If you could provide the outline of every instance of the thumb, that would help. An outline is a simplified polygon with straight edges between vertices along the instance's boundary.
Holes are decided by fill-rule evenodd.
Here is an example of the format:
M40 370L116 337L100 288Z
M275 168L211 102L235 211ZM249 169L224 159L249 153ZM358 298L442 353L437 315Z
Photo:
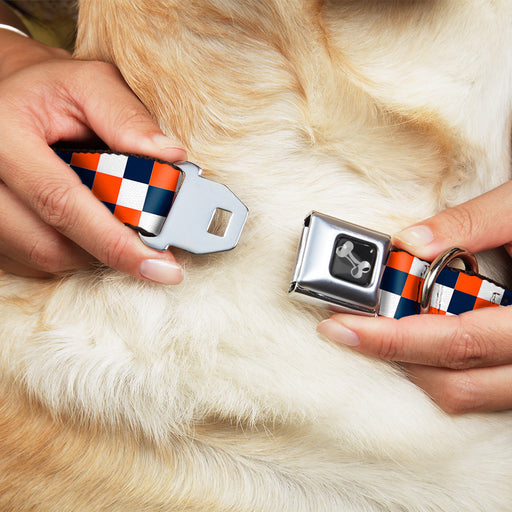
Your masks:
M79 103L85 115L87 125L113 150L121 152L134 153L173 162L186 159L187 155L180 142L164 135L157 123L135 94L131 91L116 68L109 64L96 62L87 64L93 69L95 81L83 80L82 76L83 70L77 75L79 83L77 88L74 92L78 97Z
M507 182L499 187L460 205L447 209L432 217L405 229L393 236L393 244L412 253L421 258L432 260L440 253L451 247L462 247L474 253L507 244L512 240L512 227L509 220L512 214L512 182Z

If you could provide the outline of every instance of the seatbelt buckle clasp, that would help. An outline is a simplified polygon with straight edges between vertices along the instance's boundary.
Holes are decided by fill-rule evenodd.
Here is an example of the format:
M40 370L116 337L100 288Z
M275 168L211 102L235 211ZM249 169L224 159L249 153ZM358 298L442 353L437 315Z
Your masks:
M146 245L158 250L166 250L169 246L177 247L196 254L203 254L230 250L236 246L248 215L248 209L241 201L229 188L222 184L202 177L202 170L196 165L190 162L178 162L173 165L181 170L182 174L181 180L168 215L159 233L155 236L139 235ZM216 215L219 211L224 213L225 227L222 233L214 232L211 227Z
M388 235L375 231L316 212L312 212L306 217L297 255L293 278L288 293L294 298L317 305L321 305L334 311L374 316L378 313L380 301L380 284L392 241Z

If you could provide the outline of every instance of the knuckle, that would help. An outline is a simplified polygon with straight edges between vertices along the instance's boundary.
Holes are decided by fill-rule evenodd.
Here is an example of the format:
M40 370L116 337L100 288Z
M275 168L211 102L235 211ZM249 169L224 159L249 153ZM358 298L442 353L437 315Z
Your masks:
M71 215L73 199L73 196L76 190L74 186L64 186L56 184L52 184L43 186L36 190L34 198L35 208L44 222L49 225L60 231L71 226L73 220Z
M121 269L124 258L128 251L128 247L130 243L130 237L126 235L126 236L115 237L109 238L107 242L104 246L106 250L105 255L103 259L103 263L109 267L116 269Z
M463 204L451 209L445 210L445 225L450 227L450 232L457 233L465 238L469 237L474 232L475 212L470 208Z
M477 411L483 404L480 394L476 385L469 371L460 370L452 372L446 377L446 381L443 390L442 395L434 398L438 405L446 412L450 414L462 414Z
M118 123L127 129L130 128L143 128L148 126L148 124L154 125L154 121L151 117L149 113L139 100L137 99L130 105L125 105L124 109L119 111L119 116Z
M395 332L391 333L388 333L385 335L380 336L378 342L376 346L376 351L375 355L381 359L390 360L398 360L399 356L402 352L402 345L400 336Z
M487 350L485 341L472 329L469 330L463 315L457 317L458 322L457 327L453 332L446 345L446 352L441 362L444 367L455 369L462 369L474 367L476 366L487 358Z
M37 269L52 274L56 274L64 270L65 270L63 263L62 253L54 248L43 240L39 239L33 242L28 254L28 258L31 265Z
M70 53L68 51L61 48L53 47L51 47L52 56L53 56L58 59L70 59L71 57Z
M116 134L117 140L115 141L119 144L128 144L133 136L132 130L143 130L148 126L148 122L152 123L149 114L140 105L140 108L132 107L127 106L124 110L118 112L115 122L118 127Z
M72 73L68 74L64 85L74 99L77 99L85 104L90 104L92 108L98 108L98 103L102 95L97 91L109 91L114 85L125 84L120 73L112 64L106 62L94 61L72 61L74 67ZM91 82L91 75L96 79Z
M94 60L89 61L79 61L79 68L81 73L90 77L91 76L99 77L112 78L118 79L121 75L117 69L114 65L107 62L100 61Z

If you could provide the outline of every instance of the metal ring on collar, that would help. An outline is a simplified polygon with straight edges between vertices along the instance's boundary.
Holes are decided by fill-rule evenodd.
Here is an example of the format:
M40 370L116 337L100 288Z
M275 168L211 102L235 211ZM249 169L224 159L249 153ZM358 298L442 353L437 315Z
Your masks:
M478 273L478 264L474 255L465 249L455 247L447 250L438 256L431 264L425 276L424 282L420 292L420 313L428 313L430 309L430 304L434 285L441 271L452 261L456 259L459 259L463 261L466 271L470 271L474 273Z

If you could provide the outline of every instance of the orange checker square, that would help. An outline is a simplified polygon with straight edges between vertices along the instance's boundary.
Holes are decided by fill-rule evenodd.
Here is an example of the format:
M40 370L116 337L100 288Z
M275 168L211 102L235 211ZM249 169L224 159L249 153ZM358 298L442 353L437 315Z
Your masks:
M414 275L408 275L401 294L404 297L411 300L416 301L418 300L420 288L422 283L424 279Z
M141 215L141 211L122 206L116 205L114 212L114 216L119 219L123 223L138 227Z
M497 307L500 305L477 297L475 303L473 307L473 309L481 309L489 307Z
M431 306L428 312L429 314L442 315L446 315L446 311L444 311L444 310L432 307Z
M152 172L150 180L149 185L152 186L172 191L176 190L181 173L182 172L167 164L155 162Z
M98 153L94 154L90 153L73 153L70 164L79 167L91 170L96 171L98 166L99 160L101 155Z
M455 289L470 295L477 296L480 290L482 283L482 279L477 276L467 274L460 272L456 282Z
M414 256L406 252L402 251L391 251L388 257L387 261L386 266L408 273L410 271L412 264L414 260Z
M122 181L122 178L101 173L97 173L94 180L92 191L99 200L110 203L115 204L117 201Z

